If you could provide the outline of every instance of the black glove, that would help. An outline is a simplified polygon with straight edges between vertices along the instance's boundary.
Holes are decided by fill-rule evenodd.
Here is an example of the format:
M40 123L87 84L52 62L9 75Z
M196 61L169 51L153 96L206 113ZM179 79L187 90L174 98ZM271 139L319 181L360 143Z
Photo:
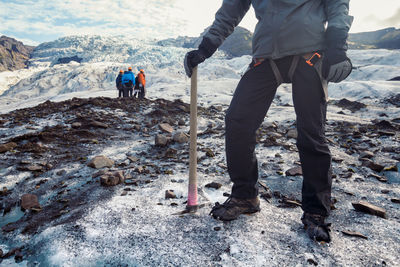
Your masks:
M322 69L322 75L328 82L332 82L337 83L342 81L347 78L350 74L352 70L352 64L350 60L346 55L346 50L333 48L334 49L329 49L325 51L323 58Z
M208 58L216 51L217 47L213 45L209 39L207 38L203 38L198 50L193 50L187 53L184 60L184 65L185 71L188 77L191 77L193 68L204 61L204 60Z
M207 57L200 51L202 50L195 50L188 52L185 57L184 62L185 71L188 77L191 77L193 68L194 68L199 64L203 62Z
M352 64L350 60L346 54L347 46L346 42L348 34L346 30L333 27L328 27L326 34L326 50L323 58L322 73L323 77L329 82L333 82L337 83L343 80L349 76L352 70Z

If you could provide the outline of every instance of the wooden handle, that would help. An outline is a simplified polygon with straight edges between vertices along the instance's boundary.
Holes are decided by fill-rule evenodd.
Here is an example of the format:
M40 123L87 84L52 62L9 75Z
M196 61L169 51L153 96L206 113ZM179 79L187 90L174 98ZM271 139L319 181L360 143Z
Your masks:
M198 206L197 199L197 67L195 67L192 74L191 79L191 87L190 110L190 140L189 163L189 179L188 194L188 198L187 207Z

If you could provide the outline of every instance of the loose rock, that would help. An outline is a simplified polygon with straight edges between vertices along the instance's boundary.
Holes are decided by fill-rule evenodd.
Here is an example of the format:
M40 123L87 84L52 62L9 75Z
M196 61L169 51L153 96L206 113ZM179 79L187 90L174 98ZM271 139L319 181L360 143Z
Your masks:
M110 168L114 165L114 161L102 155L101 155L94 157L88 164L88 166L96 169L100 169L106 167Z
M4 153L8 151L13 150L16 146L17 148L17 144L13 142L11 142L4 144L0 145L0 153Z
M176 149L172 148L168 148L166 152L165 153L164 157L169 158L173 158L177 155L178 151Z
M396 198L392 198L391 201L392 202L398 204L400 204L400 199Z
M168 138L166 136L159 134L158 133L155 137L155 145L158 146L162 147L166 146L168 142Z
M222 184L216 182L212 182L205 185L206 188L211 188L218 189L222 187Z
M176 197L176 193L175 195L174 190L166 190L165 193L165 199L175 199Z
M372 177L378 180L378 181L386 183L388 181L387 178L386 178L383 176L378 175L373 173L372 173L368 176L371 177Z
M204 150L206 154L207 157L215 157L215 153L209 148L205 148Z
M79 122L75 122L71 124L71 127L75 129L82 127L82 124Z
M118 184L124 183L125 179L123 172L124 171L117 171L115 172L108 172L103 175L100 177L100 181L101 185L106 186L114 186Z
M173 130L172 126L167 123L161 123L160 125L159 123L159 128L163 131L167 133L171 133L175 130Z
M376 163L371 160L367 159L363 159L362 165L369 168L374 171L379 172L381 172L384 168L384 166Z
M387 218L386 214L386 210L382 208L376 206L365 201L360 201L358 202L353 202L352 204L354 208L358 211L381 217L383 218Z
M294 167L286 171L285 174L287 176L298 176L302 175L302 170L301 166L297 166L295 167Z
M353 112L354 112L366 107L366 105L360 102L355 101L351 101L345 98L342 99L335 104L338 106L347 109Z
M105 129L109 127L107 124L97 121L93 121L89 123L90 126L99 128L103 128Z
M137 162L139 159L137 157L131 156L126 157L132 162Z
M173 135L173 139L175 142L182 143L187 143L189 141L189 137L184 133L182 132L178 132Z
M370 158L374 157L374 153L373 153L369 151L365 151L361 153L359 158L362 159L372 159Z
M186 124L184 120L183 119L179 119L178 124L180 126L184 126Z
M298 134L297 129L289 129L287 133L287 137L290 138L298 139L297 138Z
M21 209L24 210L28 210L33 208L40 209L41 209L37 196L33 194L24 194L21 198Z
M364 239L368 239L368 237L358 232L343 230L342 232L344 235L356 237L362 238Z

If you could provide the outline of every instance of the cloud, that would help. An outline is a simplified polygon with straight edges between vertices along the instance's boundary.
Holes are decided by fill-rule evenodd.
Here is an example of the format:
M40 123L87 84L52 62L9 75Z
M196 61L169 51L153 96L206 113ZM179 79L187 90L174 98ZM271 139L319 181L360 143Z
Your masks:
M392 16L388 18L383 20L383 22L389 25L394 25L392 26L399 27L400 25L400 8L398 8L395 14Z
M63 36L92 34L103 35L126 35L131 37L160 39L175 37L179 35L197 36L208 26L213 22L215 14L223 0L104 0L69 0L59 1L37 0L0 0L0 30L3 34L35 43L53 40ZM398 26L400 18L399 0L386 0L384 5L374 0L351 0L351 10L355 18L351 31L361 31L373 30L384 27ZM252 30L257 22L254 15L254 11L250 10L240 25ZM373 15L366 19L373 10ZM397 9L397 14L391 13Z
M0 1L0 31L6 33L13 33L18 36L23 36L38 41L48 41L56 35L61 36L76 34L126 35L135 36L139 38L165 38L179 35L185 25L185 21L183 11L178 4L178 0L92 0L80 1L76 0L58 1L36 0L38 1L7 1L7 5L4 1Z

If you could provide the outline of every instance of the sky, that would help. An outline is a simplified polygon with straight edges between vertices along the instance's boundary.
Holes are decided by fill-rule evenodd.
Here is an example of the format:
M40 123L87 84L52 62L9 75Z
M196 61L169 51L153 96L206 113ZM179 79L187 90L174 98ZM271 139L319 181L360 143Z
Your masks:
M223 0L87 0L83 1L73 0L55 1L41 0L0 0L0 35L13 37L27 44L36 45L43 42L51 41L63 36L88 34L111 35L124 35L160 39L181 36L197 36L213 22L214 16ZM388 27L400 28L400 0L350 0L350 15L354 16L354 21L350 32L359 32L376 30ZM253 31L257 21L254 15L254 11L250 10L239 25Z

